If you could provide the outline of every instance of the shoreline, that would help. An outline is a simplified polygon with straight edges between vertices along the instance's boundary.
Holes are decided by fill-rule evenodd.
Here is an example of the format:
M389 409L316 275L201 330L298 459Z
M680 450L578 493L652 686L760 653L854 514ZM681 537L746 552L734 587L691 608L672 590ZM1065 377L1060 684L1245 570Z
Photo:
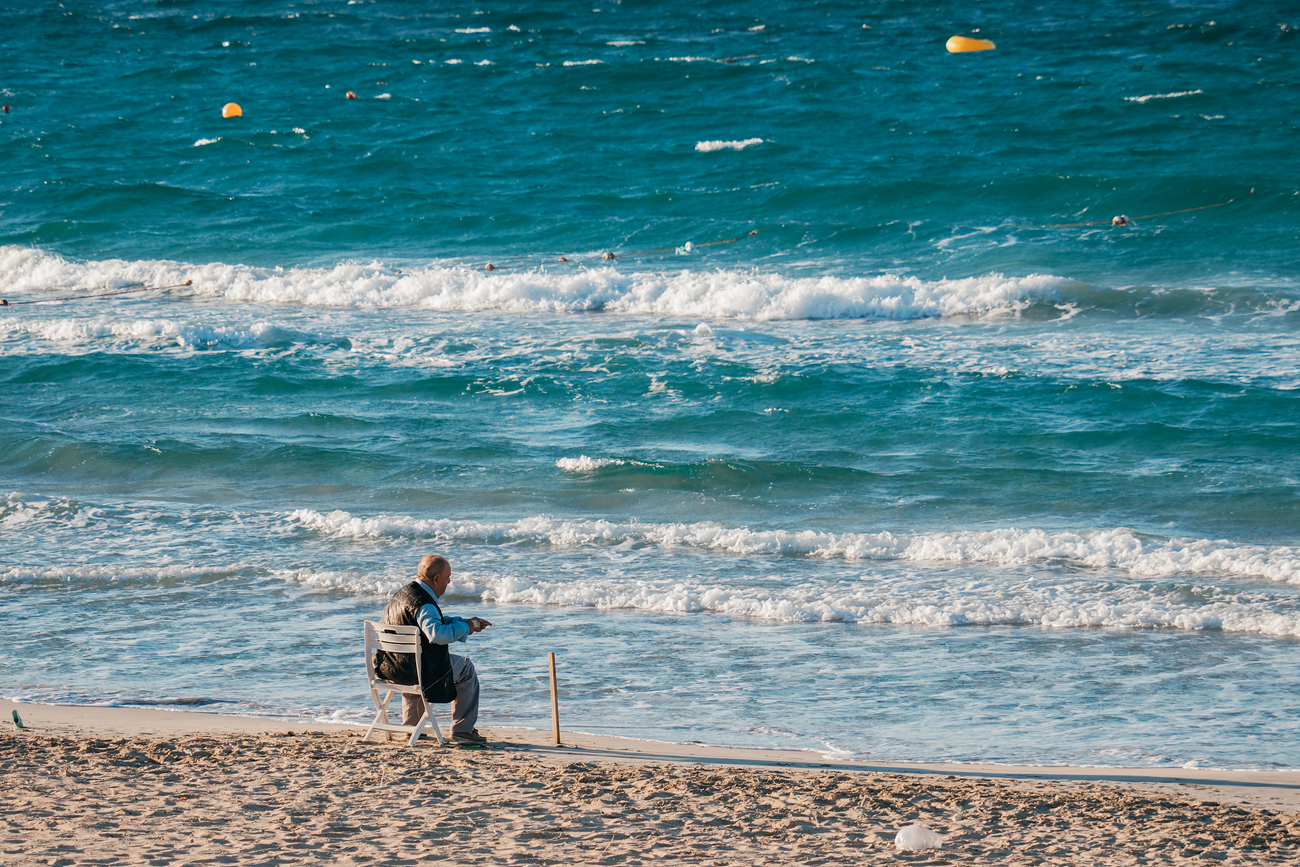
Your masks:
M1102 783L1142 791L1179 794L1201 800L1300 813L1300 770L1249 770L1016 765L981 762L889 762L834 758L814 749L731 747L657 741L562 730L562 746L554 746L549 730L484 726L493 742L548 761L591 761L649 765L672 764L760 769L831 770L859 773L1017 782ZM362 736L366 724L266 718L156 708L53 705L0 699L0 725L16 733L10 714L16 709L24 721L26 733L68 738L162 738L199 735L264 735L314 732ZM427 733L415 749L438 748L434 737ZM450 725L445 713L439 719L445 730Z

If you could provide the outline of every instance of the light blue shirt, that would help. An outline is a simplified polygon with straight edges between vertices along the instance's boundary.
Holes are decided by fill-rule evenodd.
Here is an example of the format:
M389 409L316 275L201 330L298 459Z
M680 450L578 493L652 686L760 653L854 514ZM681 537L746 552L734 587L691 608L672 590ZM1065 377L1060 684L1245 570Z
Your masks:
M417 623L431 644L449 645L454 641L466 641L469 634L469 623L461 617L442 617L437 606L429 604L421 607L417 613ZM421 580L420 583L435 599L439 598L431 586Z

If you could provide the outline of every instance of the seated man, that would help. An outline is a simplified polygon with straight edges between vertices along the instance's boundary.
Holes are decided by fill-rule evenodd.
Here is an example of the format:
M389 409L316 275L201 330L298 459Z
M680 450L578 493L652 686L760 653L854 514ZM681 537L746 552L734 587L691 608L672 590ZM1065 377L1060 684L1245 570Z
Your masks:
M437 703L452 702L452 740L461 743L484 743L487 739L475 729L478 712L479 684L472 661L450 653L447 647L454 641L465 641L469 635L479 632L493 624L481 618L448 617L443 615L438 601L450 585L452 571L448 561L439 555L427 555L419 562L417 580L400 589L386 606L380 623L390 625L418 625L421 633L421 663L424 679L424 699L416 695L403 695L403 725L416 725L423 714L425 700ZM400 683L415 683L417 679L414 658L409 654L395 654L379 651L376 656L376 668L381 677Z

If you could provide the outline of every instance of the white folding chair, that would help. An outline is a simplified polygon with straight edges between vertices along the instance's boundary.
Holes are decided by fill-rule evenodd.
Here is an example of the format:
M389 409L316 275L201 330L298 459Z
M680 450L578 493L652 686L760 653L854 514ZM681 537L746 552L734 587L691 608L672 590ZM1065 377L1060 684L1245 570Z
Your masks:
M380 624L370 621L363 621L366 667L370 690L377 714L362 740L368 740L376 730L387 732L390 740L392 732L411 733L408 745L414 746L426 727L431 726L440 745L445 745L446 741L433 715L430 703L424 700L424 714L415 726L390 722L388 718L388 705L396 694L418 695L423 699L424 689L419 630L418 626L407 626ZM379 676L375 668L375 654L377 650L414 655L417 678L416 684L402 684L389 681Z

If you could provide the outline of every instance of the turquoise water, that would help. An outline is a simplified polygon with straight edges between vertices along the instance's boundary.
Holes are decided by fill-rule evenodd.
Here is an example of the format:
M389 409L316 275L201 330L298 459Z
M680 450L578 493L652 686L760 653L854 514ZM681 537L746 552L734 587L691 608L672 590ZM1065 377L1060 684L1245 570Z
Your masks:
M366 717L358 631L427 551L446 552L456 568L451 607L498 623L470 649L487 687L485 725L549 725L545 653L560 654L566 727L684 741L795 746L869 758L1299 768L1297 677L1300 624L1300 291L1297 252L1295 13L1282 4L1091 4L1066 14L1029 5L913 11L897 4L607 4L555 13L520 5L160 2L7 9L9 71L1 83L0 298L0 692L28 700L147 705L360 721ZM993 39L996 51L949 55L943 43L957 32Z

